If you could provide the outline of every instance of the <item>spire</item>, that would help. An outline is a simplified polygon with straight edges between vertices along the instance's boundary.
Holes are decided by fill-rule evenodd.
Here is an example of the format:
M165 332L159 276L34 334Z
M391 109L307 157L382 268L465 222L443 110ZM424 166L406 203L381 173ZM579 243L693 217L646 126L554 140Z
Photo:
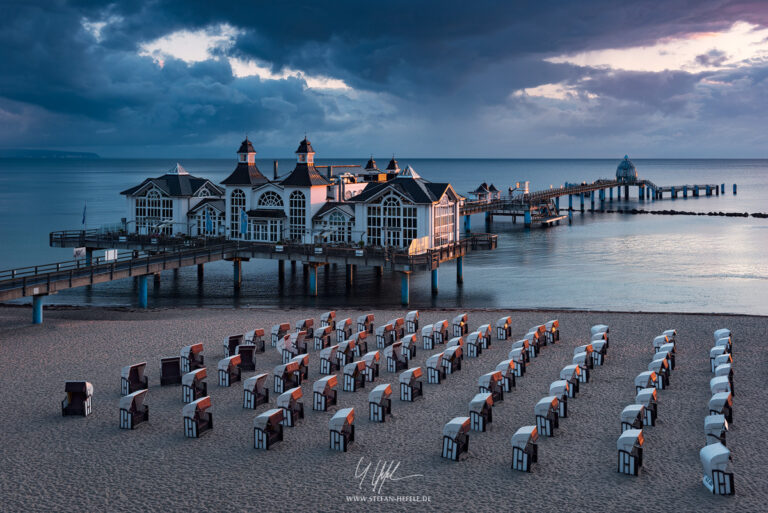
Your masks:
M378 171L377 165L375 159L374 161L373 155L371 155L370 160L366 163L365 170L366 171Z
M180 175L188 175L189 173L177 162L174 167L169 170L167 174Z
M393 154L392 158L389 163L386 169L387 171L392 172L399 172L400 170L398 163L395 159L394 154Z

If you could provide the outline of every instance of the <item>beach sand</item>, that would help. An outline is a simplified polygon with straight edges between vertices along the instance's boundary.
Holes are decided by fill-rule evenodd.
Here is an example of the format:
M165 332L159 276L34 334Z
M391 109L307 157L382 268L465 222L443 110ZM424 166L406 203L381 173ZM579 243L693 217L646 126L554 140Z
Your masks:
M424 396L413 403L400 402L396 375L383 370L376 382L355 393L339 391L339 404L326 412L312 412L311 384L320 377L318 353L310 348L310 378L303 384L305 419L295 428L285 428L285 439L267 452L253 449L253 417L272 406L262 405L255 411L242 408L242 382L227 388L217 386L216 363L223 355L222 341L228 335L309 317L319 319L321 310L192 309L136 311L97 309L50 309L43 325L31 326L29 308L1 307L0 314L0 453L3 462L0 483L3 511L48 511L225 510L232 511L433 510L570 511L588 509L603 511L714 511L732 507L734 511L765 511L768 500L765 478L768 453L764 430L768 418L763 390L768 368L764 346L768 325L766 317L637 313L468 311L471 330L507 314L513 317L512 341L496 341L476 359L465 359L463 369L438 385L424 384ZM486 433L470 432L470 457L458 463L440 458L443 425L453 417L468 415L468 403L477 391L477 378L506 358L511 342L522 337L530 327L553 318L561 320L561 342L543 348L515 389L493 408L493 422ZM592 379L570 403L554 438L539 438L539 461L528 474L511 470L511 436L518 427L535 423L533 408L572 357L573 347L587 342L591 324L610 324L611 338L606 364L593 370ZM735 400L733 429L726 438L733 457L736 496L714 497L702 486L699 450L704 446L703 421L708 412L710 370L708 356L714 329L729 327L734 333ZM651 362L653 336L670 327L677 329L677 368L671 373L671 388L660 392L658 425L645 428L644 465L638 478L616 473L620 411L634 400L634 377ZM183 437L181 387L159 387L159 358L178 354L181 346L203 341L215 429L198 440ZM150 421L132 432L118 429L121 366L148 361ZM374 496L369 477L361 484L354 474L361 458L365 464L380 461L400 463L395 476L422 475L383 484L380 495L428 497L429 501L416 504L347 502L349 496ZM65 379L87 380L94 384L93 414L86 418L60 416ZM336 409L352 406L356 412L356 439L346 454L328 449L328 421ZM367 398L373 384L393 384L393 417L382 424L369 422ZM267 353L257 355L257 372L270 372L281 360L267 341ZM455 310L422 310L421 325L455 316ZM377 325L405 311L375 311ZM420 343L413 367L444 347L424 352ZM339 309L337 319L365 312Z

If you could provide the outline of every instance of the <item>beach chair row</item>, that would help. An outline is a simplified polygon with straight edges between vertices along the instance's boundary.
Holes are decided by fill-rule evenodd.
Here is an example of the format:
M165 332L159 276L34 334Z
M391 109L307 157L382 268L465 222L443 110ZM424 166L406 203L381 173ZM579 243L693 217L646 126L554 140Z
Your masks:
M559 341L559 321L553 320L541 325L535 326L526 334L525 338L513 344L508 359L499 363L493 371L481 375L478 379L478 391L469 402L469 417L457 417L448 422L443 428L442 457L456 461L468 454L469 442L469 431L485 432L489 423L493 422L493 407L503 400L505 392L509 393L516 384L516 378L524 375L526 364L533 358L537 357L542 346ZM497 340L508 340L511 336L511 317L503 317L496 322ZM433 382L440 383L439 362L444 357L442 352L427 359L428 374L438 376ZM478 331L481 337L475 336L473 340L487 338L490 346L491 329L489 325L483 325Z
M671 329L654 338L652 343L653 351L653 357L646 370L637 375L634 381L636 395L634 403L625 407L622 411L620 417L620 435L617 441L617 471L622 474L637 476L643 462L643 446L644 442L643 429L648 426L655 426L658 413L658 392L668 388L671 372L675 367L676 345L676 330Z
M735 394L733 383L732 335L730 329L719 329L714 332L714 345L710 350L710 370L715 376L710 381L710 387L711 397L709 401L709 414L705 417L704 426L706 441L705 447L701 449L699 454L704 473L701 481L709 491L717 495L731 495L735 493L730 451L726 446L726 434L729 430L733 421L733 398Z

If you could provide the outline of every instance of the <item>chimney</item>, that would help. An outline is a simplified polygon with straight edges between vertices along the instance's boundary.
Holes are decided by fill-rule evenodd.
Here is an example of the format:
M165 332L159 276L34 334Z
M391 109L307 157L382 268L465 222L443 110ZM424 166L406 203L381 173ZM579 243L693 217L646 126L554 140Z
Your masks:
M333 169L331 165L328 166L328 170L327 177L329 181L330 181L333 175Z
M273 163L273 179L276 180L278 179L278 160L274 160Z

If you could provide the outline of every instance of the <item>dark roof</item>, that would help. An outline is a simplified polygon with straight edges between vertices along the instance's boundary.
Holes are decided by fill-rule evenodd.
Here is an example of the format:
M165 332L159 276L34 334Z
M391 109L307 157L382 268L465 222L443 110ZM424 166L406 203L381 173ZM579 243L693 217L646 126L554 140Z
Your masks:
M249 217L260 218L285 218L286 216L285 212L281 209L262 208L260 209L255 209L247 211L246 213Z
M366 165L364 169L368 171L378 171L377 165L375 161L372 156L371 156L370 160L366 163Z
M263 175L255 164L250 164L246 162L238 162L238 163L235 169L226 179L221 182L224 185L261 185L269 182L269 180Z
M310 142L306 137L301 141L299 146L295 153L310 153L310 152L314 153L314 151L312 147Z
M309 165L305 163L297 163L295 169L285 178L281 181L279 183L284 186L302 186L325 185L329 185L329 181L325 177L321 175L313 165Z
M206 198L202 200L188 211L188 216L192 216L198 211L206 205L209 205L213 208L221 212L225 212L225 200L221 199L213 198Z
M478 193L484 193L489 192L488 186L484 181L478 188L471 192Z
M390 161L386 169L386 170L391 171L397 170L399 169L397 161L393 157Z
M150 182L169 196L178 197L192 196L202 187L207 183L212 193L222 195L223 191L207 179L197 177L187 174L166 174L156 178L148 178L138 185L123 191L119 194L126 195L132 195L141 189Z
M393 188L405 196L414 203L420 204L431 203L439 201L450 185L449 183L434 183L426 181L422 179L415 179L407 177L400 177L384 182L371 182L357 195L349 199L349 201L364 202L388 188Z
M331 201L324 204L313 217L313 219L318 219L326 213L335 208L337 208L350 216L354 217L354 212L353 207L346 202L335 202Z
M488 190L491 192L499 192L499 190L492 184L491 183L489 187L488 185Z
M243 142L242 142L240 147L238 151L238 153L255 153L255 150L252 144L248 139L247 136Z

